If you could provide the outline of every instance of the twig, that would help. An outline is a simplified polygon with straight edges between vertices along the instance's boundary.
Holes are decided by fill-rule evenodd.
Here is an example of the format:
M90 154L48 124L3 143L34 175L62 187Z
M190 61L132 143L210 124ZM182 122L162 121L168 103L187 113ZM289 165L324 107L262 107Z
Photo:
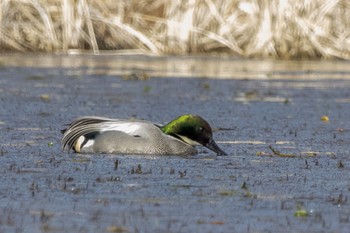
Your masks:
M272 154L282 157L296 157L296 155L294 154L290 154L282 153L279 151L275 149L270 145L269 144L269 149L274 153Z

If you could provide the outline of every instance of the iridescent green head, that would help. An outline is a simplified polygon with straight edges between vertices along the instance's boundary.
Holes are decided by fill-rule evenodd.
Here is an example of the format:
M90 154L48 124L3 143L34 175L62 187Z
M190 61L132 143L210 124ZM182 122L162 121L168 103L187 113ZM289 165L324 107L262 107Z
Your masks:
M212 137L212 130L210 126L207 121L200 117L201 116L186 114L188 115L183 115L175 119L166 125L160 128L164 133L175 137L193 146L198 145L202 145L217 153L217 155L228 155L224 151L219 148L215 142Z

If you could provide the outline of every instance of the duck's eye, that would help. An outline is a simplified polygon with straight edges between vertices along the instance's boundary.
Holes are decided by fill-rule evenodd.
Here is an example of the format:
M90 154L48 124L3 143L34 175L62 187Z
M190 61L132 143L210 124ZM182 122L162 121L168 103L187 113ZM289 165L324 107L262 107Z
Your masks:
M199 132L203 132L205 130L201 127L199 127L198 130Z

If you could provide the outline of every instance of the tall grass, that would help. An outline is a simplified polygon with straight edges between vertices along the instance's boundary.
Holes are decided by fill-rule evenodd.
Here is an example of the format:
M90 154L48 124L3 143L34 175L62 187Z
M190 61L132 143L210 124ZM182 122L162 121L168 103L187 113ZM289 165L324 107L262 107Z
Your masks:
M97 53L102 50L135 50L148 53L157 54L220 53L239 55L248 57L299 58L331 57L350 59L350 0L325 0L321 1L309 0L187 0L33 0L0 0L0 50L21 51L52 51L67 52L72 49L91 50Z

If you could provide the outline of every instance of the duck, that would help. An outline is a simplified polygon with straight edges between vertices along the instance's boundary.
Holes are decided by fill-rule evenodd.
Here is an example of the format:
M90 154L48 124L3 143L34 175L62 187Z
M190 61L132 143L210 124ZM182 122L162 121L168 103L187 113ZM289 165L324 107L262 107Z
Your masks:
M65 129L61 130L63 136L61 141L63 150L68 149L68 153L72 150L76 153L111 154L126 154L159 155L176 155L185 156L199 154L195 147L201 145L209 149L214 152L219 156L227 155L217 144L213 139L212 129L208 122L198 115L186 114L178 117L165 125L162 125L142 120L131 120L115 119L96 116L88 116L80 117L71 122Z

